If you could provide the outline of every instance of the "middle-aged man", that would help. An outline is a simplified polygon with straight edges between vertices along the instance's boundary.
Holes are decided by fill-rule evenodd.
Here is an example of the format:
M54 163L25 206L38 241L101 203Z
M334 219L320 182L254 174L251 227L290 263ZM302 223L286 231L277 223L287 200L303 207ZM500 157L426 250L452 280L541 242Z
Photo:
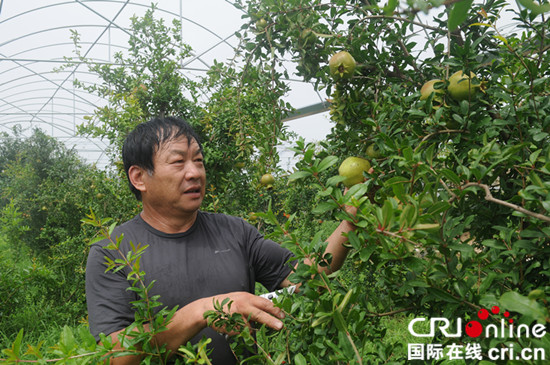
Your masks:
M222 214L207 213L199 210L205 194L206 178L202 149L198 136L188 123L178 118L165 117L153 119L136 127L126 138L123 148L123 161L131 189L144 206L140 214L116 228L113 233L113 238L124 236L119 248L124 255L132 249L130 243L148 245L141 258L140 269L145 272L145 286L154 281L150 295L160 295L160 303L169 308L179 307L166 330L155 335L153 341L158 344L166 344L168 350L174 352L190 340L195 342L204 336L211 338L212 364L234 364L236 360L221 329L208 327L203 314L213 308L213 303L228 298L232 301L231 312L240 314L253 321L280 331L284 314L267 299L254 295L255 282L260 282L270 291L291 285L288 277L293 268L287 263L293 254L274 242L266 239L251 225L239 218ZM106 257L114 260L120 257L117 251L105 249L108 239L92 245L88 259L86 277L86 290L90 330L98 342L100 333L108 334L120 349L117 335L135 321L132 302L139 299L134 291L127 290L130 285L127 277L130 267L116 272L106 270ZM326 252L332 255L331 267L325 269L334 271L340 268L347 254L345 233L353 229L353 224L343 220L328 239ZM139 364L140 356L123 356L110 359L112 364Z

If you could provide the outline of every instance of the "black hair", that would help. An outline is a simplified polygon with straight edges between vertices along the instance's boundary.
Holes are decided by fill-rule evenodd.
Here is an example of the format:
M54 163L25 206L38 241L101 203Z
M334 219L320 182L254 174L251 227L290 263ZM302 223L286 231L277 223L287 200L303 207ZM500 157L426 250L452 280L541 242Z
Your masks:
M154 155L159 149L162 144L180 137L185 136L190 144L194 140L198 143L201 153L203 152L199 137L191 125L186 121L180 118L174 117L156 117L148 121L137 125L134 130L128 134L124 142L122 150L122 157L125 170L131 190L139 201L141 201L141 192L134 187L130 181L128 173L131 166L137 166L146 170L150 173L154 173Z

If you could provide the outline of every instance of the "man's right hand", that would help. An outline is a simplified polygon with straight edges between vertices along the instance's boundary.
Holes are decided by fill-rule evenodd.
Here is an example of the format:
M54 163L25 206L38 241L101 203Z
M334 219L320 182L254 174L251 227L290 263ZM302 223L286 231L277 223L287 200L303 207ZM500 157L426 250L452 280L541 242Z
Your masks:
M282 329L283 325L281 319L285 318L284 312L279 308L274 306L272 302L268 299L245 292L234 292L232 293L218 295L208 298L203 299L205 302L206 308L205 312L214 309L214 302L222 303L225 299L229 299L231 303L229 310L224 306L224 310L231 314L237 313L242 315L246 324L250 321L265 325L276 330ZM214 330L232 335L237 333L226 331L223 327L219 328L214 326Z

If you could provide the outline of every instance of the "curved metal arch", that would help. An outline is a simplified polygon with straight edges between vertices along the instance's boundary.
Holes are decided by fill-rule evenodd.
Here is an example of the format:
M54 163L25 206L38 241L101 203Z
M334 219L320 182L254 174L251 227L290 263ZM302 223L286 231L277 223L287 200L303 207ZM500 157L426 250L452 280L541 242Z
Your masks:
M77 110L83 113L88 109L83 109L76 106L72 98L64 97L56 97L56 101L62 100L60 101L66 100L70 101L70 105L59 103L54 103L59 107L63 107L70 108L74 110ZM20 103L24 101L41 100L45 99L47 97L40 97L27 97L15 100L10 101L10 103L18 103L18 105L22 107L25 106L42 105L37 103L24 103L26 104ZM0 115L8 112L5 112L0 109ZM4 98L0 98L1 101L7 102ZM33 113L30 112L26 114ZM18 93L21 94L23 93Z
M39 81L33 81L16 85L19 86L26 86L32 84L36 84L40 82L46 82L54 84L56 87L59 86L57 83L62 81L62 79L55 79L47 79ZM29 74L19 77L0 84L0 86L3 86L19 80L37 76L36 74ZM52 74L60 75L60 72L51 71L41 73L45 75ZM78 74L88 74L94 76L96 75L91 72L87 71L78 71ZM73 90L79 92L81 91L77 88ZM68 90L64 90L71 93L74 91ZM82 92L87 95L89 95L88 93Z
M2 21L0 21L0 25L5 22L7 22L16 18L20 16L26 15L30 13L57 6L69 4L72 5L75 3L72 1L66 1L64 2L56 3L45 5L28 10L14 15Z
M56 140L57 139L68 141L72 139L76 140L75 144L76 143L83 143L78 141L84 141L93 145L97 148L97 152L102 152L110 146L102 140L98 138L91 138L89 137L76 135L71 131L68 132L61 129L59 125L49 122L43 121L39 121L41 122L26 123L27 127L22 129L23 132L26 132L31 129L37 128L37 125L44 125L49 128L53 128L64 134L55 136ZM11 121L9 122L0 124L0 127L2 127L9 131L13 130L8 126L12 125L21 125L21 121ZM76 148L79 150L81 148Z
M177 18L188 21L190 23L195 25L211 34L219 39L224 43L226 43L229 47L234 48L231 44L227 42L227 36L225 40L216 33L201 24L194 21L193 20L183 16L182 14L179 14L160 8L155 9L170 15ZM123 2L123 0L87 0L84 2L109 2L107 3ZM132 6L139 7L150 8L150 5L134 3L133 2ZM77 0L77 2L82 3L82 0ZM236 34L232 34L231 37L235 35Z
M22 109L22 106L27 106L25 105L15 104L16 101L9 101L4 98L0 98L6 105L13 107L11 108L17 111L8 114L14 114L16 113L22 115L26 115L31 118L30 123L36 118L37 118L47 123L51 123L43 119L40 116L44 114L50 114L47 112L38 111L34 110L30 111L28 110ZM76 105L75 100L71 98L72 105L67 108L75 109ZM90 103L88 104L80 102L79 101L78 105L91 105L97 107L97 105ZM45 104L40 102L40 105L48 105L49 102ZM86 114L88 115L94 114L90 112ZM63 107L68 107L65 105L62 105ZM27 100L26 98L21 100ZM0 117L1 115L4 113L0 113ZM46 99L47 97L41 98ZM51 97L49 100L52 101ZM5 114L8 115L7 111ZM86 110L85 108L81 110Z
M84 6L95 14L102 18L102 19L107 20L104 16L92 9L84 5L84 3L80 0L76 0L76 2ZM196 56L193 60L193 61L197 59L207 67L211 67L205 62L201 59L197 57ZM117 27L125 32L129 35L132 35L127 30L117 26L116 24ZM89 2L106 2L103 0L89 0L91 1L86 1ZM110 0L107 2L111 3L116 2L120 2L115 0L114 0ZM144 4L134 4L132 5L139 6ZM174 15L173 13L166 11L164 12ZM218 38L222 38L216 34L212 32L212 34L215 34ZM204 27L202 27L206 30L211 32L211 31ZM189 22L189 19L185 19L188 20Z
M84 28L105 28L105 26L97 24L88 24L86 25L67 25L55 27L48 28L41 30L31 32L9 40L2 43L0 43L0 47L4 46L16 41L39 34L43 34L46 32L61 30L65 29Z
M157 8L157 10L195 25L219 39L220 41L210 48L198 55L191 52L193 57L182 65L182 69L187 65L197 60L210 69L210 65L200 58L202 56L218 46L224 43L231 48L235 48L227 40L235 36L234 33L224 38L201 24L193 20L162 8ZM128 4L128 1L120 0L76 0L77 3L83 6L109 23L108 28L111 24L116 28L130 35L132 34L124 28L119 26L93 9L84 4L87 3L117 3ZM55 3L46 5L17 14L3 21L0 21L0 24L16 18L25 15L41 10L58 6L72 5L75 3L73 2L64 1L64 2ZM70 28L93 27L100 27L104 29L105 25L79 25L75 26L64 26L45 29L45 31L50 31ZM43 32L43 31L36 31L10 40L0 44L0 47L17 40ZM132 3L131 6L149 8L150 5L136 3Z
M69 144L71 139L75 139L77 141L74 141L75 145L72 147L79 151L84 151L80 148L77 148L76 144L80 141L84 140L87 142L98 148L94 150L87 149L86 151L91 152L95 152L105 155L105 149L108 148L108 145L99 139L95 138L80 137L76 136L67 135L65 136L55 136L56 139L63 140L65 141L65 144ZM20 121L9 122L11 123L0 124L0 128L4 128L7 132L13 132L13 129L9 127L10 124L15 125L20 125ZM22 132L27 132L38 127L29 124L26 128L22 128ZM0 135L0 139L5 139L5 136ZM7 138L13 138L9 134ZM53 125L49 124L47 125L50 127ZM43 124L41 123L34 123L37 124Z
M57 42L59 43L54 43L26 49L22 51L13 54L9 57L13 58L20 55L28 52L35 51L46 48L56 47L59 46L74 45L74 43L72 42ZM122 45L117 44L105 43L99 43L99 42L96 44L103 46L120 48L124 50L128 50L129 48ZM88 45L92 43L90 42L82 42L81 40L80 44L84 45ZM39 60L39 62L51 62L51 60ZM65 59L63 62L67 62Z
M45 72L37 74L30 74L19 77L20 78L10 80L6 82L0 84L0 86L4 86L13 82L24 79L33 77L38 76L43 79L42 82L47 82L51 83L55 85L57 90L61 89L69 93L73 94L86 103L93 107L97 106L89 101L89 99L85 98L74 93L74 92L61 86L68 80L65 79L59 84L54 83L55 79L49 79L44 76L45 75L53 73L58 73L51 71L49 72ZM20 84L20 86L40 82L38 81L34 81L24 84ZM93 75L95 74L89 72L81 71L82 74L87 73Z
M16 80L22 79L31 76L38 76L41 74L61 74L70 72L72 71L58 70L51 70L39 72L32 70L27 69L29 72L29 74L20 77L14 78L6 82L0 84L2 86L10 83ZM27 65L31 65L43 62L40 60L29 60L27 63L23 64L24 61L16 60L11 60L18 65L7 70L0 72L0 75L7 72L22 68L27 68ZM88 74L97 76L96 74L89 71L76 71L80 74ZM106 61L99 61L96 63L103 64L113 64ZM86 62L78 62L74 65L81 65ZM68 62L59 60L59 63L66 63ZM56 62L55 60L52 62Z
M11 121L4 123L0 124L0 125L5 126L12 125L18 125L22 123L23 122L32 126L34 124L40 125L41 124L47 125L49 127L67 135L67 137L72 137L74 136L74 132L72 130L68 130L68 128L64 128L60 125L49 121L39 120L35 121L30 121L32 122L24 121Z
M4 100L8 105L11 105L15 108L13 109L19 110L26 115L32 115L33 113L26 111L19 106L12 103ZM32 124L32 119L31 122Z

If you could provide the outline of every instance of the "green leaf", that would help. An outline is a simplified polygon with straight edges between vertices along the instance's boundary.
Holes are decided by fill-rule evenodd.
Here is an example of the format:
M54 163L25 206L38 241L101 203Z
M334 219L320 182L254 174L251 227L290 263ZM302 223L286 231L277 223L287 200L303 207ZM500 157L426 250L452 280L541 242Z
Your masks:
M454 184L459 185L461 184L461 181L458 175L453 171L447 168L444 168L440 170L440 173L445 177L454 183Z
M2 352L10 357L11 360L20 359L21 353L21 345L23 337L23 329L21 329L18 333L15 340L12 345L11 349L2 350Z
M356 199L358 199L362 196L366 194L369 189L368 185L364 183L359 183L361 184L356 184L351 187L347 192L345 196L346 198L346 203L349 202L352 197Z
M74 334L71 328L67 326L64 326L60 337L60 344L65 353L65 354L69 354L71 350L72 350L76 347L76 343L75 339Z
M540 299L544 299L545 297L545 292L541 289L534 289L536 290L532 290L528 295L528 299L533 300Z
M332 316L334 321L335 326L336 326L339 331L346 331L347 329L347 325L345 320L341 312L337 310L335 311L334 311Z
M327 156L320 162L318 168L318 172L324 171L338 162L338 157L334 156Z
M408 257L404 259L404 263L406 267L410 269L411 271L419 273L420 272L425 268L426 262L423 260L416 257Z
M311 211L315 214L322 214L328 211L335 209L337 206L337 204L333 202L322 202Z
M409 145L402 150L403 157L408 161L413 161L413 151L411 147Z
M357 235L355 231L351 231L347 233L347 235L348 241L351 247L352 247L356 250L360 250L362 246L362 242Z
M426 288L431 287L426 282L419 280L409 280L405 282L407 283L406 284L413 287L422 287Z
M427 288L428 293L432 295L433 297L442 301L453 303L459 302L458 301L458 300L446 292L440 289L431 287L433 288Z
M508 44L508 42L506 38L500 35L493 35L494 38L498 39L504 43L504 44Z
M416 222L417 216L417 210L414 206L409 204L404 207L399 219L400 223L400 230L411 227Z
M386 200L383 205L382 210L382 218L384 220L380 223L382 223L382 227L387 228L385 227L390 227L393 221L393 209L392 205L389 200Z
M312 174L312 173L308 171L297 171L293 173L288 177L289 182L290 181L294 181L305 178L313 175Z
M322 287L326 287L326 284L322 281L318 279L313 279L308 281L308 286L310 286L312 288Z
M499 301L502 306L508 310L511 311L517 312L525 316L533 318L540 323L546 323L546 319L548 316L548 310L545 308L538 302L534 299L530 299L514 291L510 291L503 294Z
M484 246L500 249L507 249L507 247L500 241L499 241L491 239L489 240L485 240L480 243Z
M440 227L439 223L419 223L410 229L415 230L432 230L439 229Z
M308 357L311 365L321 365L321 364L318 358L317 359L318 354L312 354L310 353Z
M299 353L300 354L296 354L294 358L294 364L299 365L307 365L307 361L306 359L303 355Z
M472 26L477 26L492 27L492 25L487 23L473 23L469 25Z
M538 15L546 12L550 11L550 3L540 5L535 3L533 0L517 0L519 4L528 9L533 13Z
M327 179L326 184L329 186L335 186L339 184L341 182L347 179L346 178L345 176L344 176L336 175Z
M535 172L536 171L531 171L529 174L530 179L533 184L537 186L542 188L546 188L546 187L541 179Z
M342 301L339 305L337 309L340 312L342 312L345 308L349 302L351 297L353 293L353 288L347 292Z
M373 252L375 251L376 247L375 245L371 245L369 246L364 248L359 251L359 254L361 261L365 262L368 261Z
M474 252L474 248L470 245L466 243L461 243L459 244L453 244L449 245L449 248L459 251L464 254L471 254Z
M388 3L384 6L383 10L385 15L388 16L394 15L393 14L398 4L398 0L388 0Z
M405 186L406 184L410 184L410 179L408 179L404 177L399 176L395 176L387 180L384 184L384 186L389 187L391 187L395 196L400 200L404 200L404 196L406 187Z
M114 222L109 226L108 230L109 236L111 236L117 224L118 223Z
M311 323L311 327L314 328L325 323L329 322L331 318L330 314L326 313L317 318Z
M467 19L469 11L474 0L464 0L454 4L450 12L448 20L448 27L450 31L454 30Z

